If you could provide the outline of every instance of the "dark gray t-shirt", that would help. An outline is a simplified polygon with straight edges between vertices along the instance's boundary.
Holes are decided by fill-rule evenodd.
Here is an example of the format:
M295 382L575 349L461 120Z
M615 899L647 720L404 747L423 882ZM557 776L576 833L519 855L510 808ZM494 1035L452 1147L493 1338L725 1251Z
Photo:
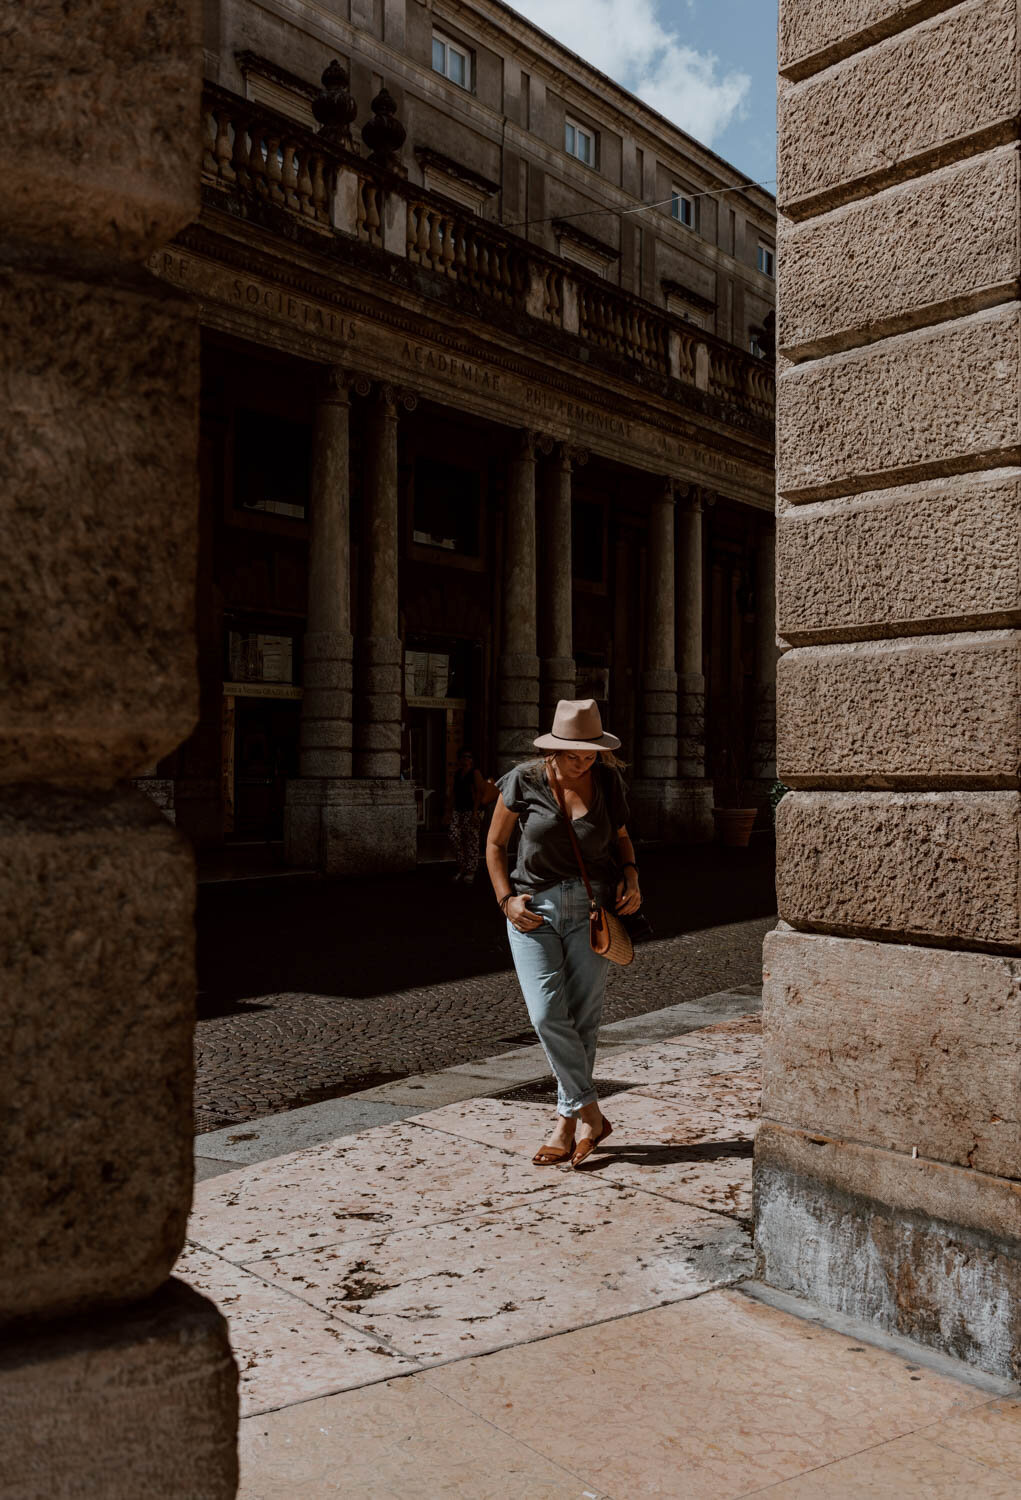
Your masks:
M497 782L506 807L519 817L520 834L516 862L510 877L518 891L537 891L566 880L581 878L563 813L541 766L516 767ZM588 812L572 824L592 885L612 883L616 877L617 832L629 819L624 783L618 771L597 764L594 774L594 799Z

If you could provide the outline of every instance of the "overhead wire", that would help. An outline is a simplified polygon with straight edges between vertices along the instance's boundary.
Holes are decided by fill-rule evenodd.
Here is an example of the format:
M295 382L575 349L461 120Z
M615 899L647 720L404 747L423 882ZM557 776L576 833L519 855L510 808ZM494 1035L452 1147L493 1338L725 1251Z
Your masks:
M693 201L730 192L743 192L753 187L775 186L776 178L735 185L693 193L671 193L670 197L655 202L643 203L627 209L618 209L611 207L597 208L571 213L554 215L547 218L523 220L500 226L507 229L528 228L546 223L563 222L572 219L600 214L612 214L622 217L671 205L679 195Z

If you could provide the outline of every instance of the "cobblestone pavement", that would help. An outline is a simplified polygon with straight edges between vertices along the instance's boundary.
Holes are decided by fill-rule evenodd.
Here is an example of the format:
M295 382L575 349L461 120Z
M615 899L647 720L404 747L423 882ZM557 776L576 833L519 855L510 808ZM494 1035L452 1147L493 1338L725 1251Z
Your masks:
M196 1130L204 1131L339 1095L413 1073L434 1071L534 1040L510 962L505 932L488 889L453 886L444 867L428 867L408 876L349 884L296 877L201 887L199 906L199 1024L197 1030ZM759 980L762 937L776 923L771 848L736 851L706 849L646 852L642 861L646 908L656 933L628 970L611 969L604 1016L610 1022Z

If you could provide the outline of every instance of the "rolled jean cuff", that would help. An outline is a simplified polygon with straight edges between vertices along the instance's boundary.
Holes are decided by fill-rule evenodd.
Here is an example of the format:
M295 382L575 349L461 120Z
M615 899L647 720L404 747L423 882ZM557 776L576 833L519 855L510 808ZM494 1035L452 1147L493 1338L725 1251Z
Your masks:
M572 1101L564 1101L558 1104L558 1113L567 1117L573 1117L578 1115L582 1109L591 1104L596 1102L598 1095L598 1091L594 1088Z

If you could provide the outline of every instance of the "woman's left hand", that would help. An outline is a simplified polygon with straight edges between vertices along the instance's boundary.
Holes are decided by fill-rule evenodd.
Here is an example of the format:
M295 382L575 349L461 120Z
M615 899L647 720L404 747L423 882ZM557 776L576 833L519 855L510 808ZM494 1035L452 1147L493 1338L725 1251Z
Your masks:
M630 915L638 911L642 903L637 872L630 868L617 884L617 897L615 910L618 915Z

